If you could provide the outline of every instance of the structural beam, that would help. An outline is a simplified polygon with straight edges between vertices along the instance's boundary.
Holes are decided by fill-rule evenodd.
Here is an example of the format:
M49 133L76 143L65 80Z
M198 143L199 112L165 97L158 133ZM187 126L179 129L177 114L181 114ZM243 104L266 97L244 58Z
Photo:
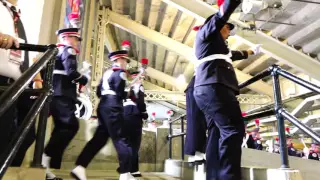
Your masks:
M176 83L176 78L157 70L151 67L147 67L146 72L149 77L155 79L159 80L167 84L174 86L178 83ZM107 48L110 52L117 50L116 43L114 39L111 35L109 24L106 24L105 33L104 38L105 44ZM137 61L132 59L131 58L131 63L136 65L137 63ZM184 84L183 87L186 87L187 85L188 84ZM140 66L141 66L140 62L139 65Z
M267 55L264 55L259 58L255 60L255 61L245 68L243 70L244 73L249 73L251 72L262 64L271 57Z
M110 10L106 10L106 17L108 18L108 22L113 24L118 27L138 36L142 38L164 47L171 51L176 53L182 56L187 58L189 61L193 61L192 56L193 58L193 49L186 45L176 41L173 39L149 28L130 19L120 14L114 12ZM251 89L257 92L271 96L272 96L272 87L266 83L262 81L258 81L250 86ZM251 78L251 76L240 71L235 69L240 83L245 81ZM163 82L166 78L159 76ZM183 88L178 88L181 89Z
M320 63L314 59L295 49L279 41L259 30L253 32L238 30L237 37L250 46L254 45L256 43L263 44L262 48L262 52L272 57L277 60L285 62L294 68L319 80L320 80ZM180 10L191 15L200 20L204 21L206 18L215 13L218 12L218 9L205 3L198 0L162 0L165 2L176 7ZM249 27L245 22L240 21L237 15L231 15L230 21L242 27Z

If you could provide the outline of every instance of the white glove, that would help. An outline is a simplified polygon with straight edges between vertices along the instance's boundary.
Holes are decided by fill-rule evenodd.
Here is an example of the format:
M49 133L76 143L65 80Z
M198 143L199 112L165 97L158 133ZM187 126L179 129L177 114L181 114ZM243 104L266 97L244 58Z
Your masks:
M257 44L249 50L253 51L254 55L257 55L261 53L261 48L262 44Z

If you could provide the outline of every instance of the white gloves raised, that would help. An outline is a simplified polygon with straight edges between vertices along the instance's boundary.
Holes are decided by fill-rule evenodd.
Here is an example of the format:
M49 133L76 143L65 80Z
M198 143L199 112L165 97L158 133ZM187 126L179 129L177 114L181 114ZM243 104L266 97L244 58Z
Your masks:
M258 44L254 45L250 50L254 53L252 54L257 55L261 53L261 48L262 44Z

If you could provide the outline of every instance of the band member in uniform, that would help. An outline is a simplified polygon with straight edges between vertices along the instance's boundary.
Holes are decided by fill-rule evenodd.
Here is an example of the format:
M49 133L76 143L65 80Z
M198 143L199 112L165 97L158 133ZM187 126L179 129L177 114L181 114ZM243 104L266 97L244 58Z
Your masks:
M286 140L287 141L288 153L289 156L297 156L297 152L295 148L293 147L292 138L291 136L287 135Z
M253 143L254 147L252 148L258 150L263 150L263 147L259 131L259 128L255 128L252 132L251 134L253 138L254 142Z
M238 83L235 72L232 65L231 54L225 42L229 35L230 30L228 26L225 26L230 16L241 2L240 0L226 0L223 2L218 0L219 12L210 16L199 30L195 39L196 69L194 96L197 104L206 117L208 133L208 138L206 151L207 175L207 180L219 179L228 180L238 180L241 175L241 147L244 135L244 124L241 113L239 103L236 97L239 93Z
M318 160L319 162L320 158L319 160L318 150L318 146L317 148L316 144L312 143L310 149L308 157L308 159L314 160Z
M143 118L144 120L148 119L148 114L146 110L146 106L144 98L144 88L142 84L142 76L133 85L130 89L130 94L129 98L125 100L124 105L124 129L129 143L132 149L131 168L130 173L135 177L141 177L141 173L139 171L139 152L141 141L142 136L142 132ZM131 75L133 79L136 78L139 72L132 72Z
M127 94L125 91L127 76L125 71L128 60L128 52L123 50L111 52L108 56L113 63L112 69L105 72L97 89L97 94L100 99L97 111L99 125L93 137L86 145L76 161L76 168L72 169L71 175L77 179L82 180L86 180L86 176L85 169L94 157L107 142L110 136L117 151L120 166L119 170L120 176L120 180L129 180L136 179L130 174L131 166L131 159L132 151L126 139L123 130L124 121L123 112L123 100L127 98Z
M190 156L187 162L191 162L202 163L205 158L205 153L204 155L206 144L206 128L207 130L205 118L203 114L197 105L193 96L195 77L194 75L190 82L185 91L186 95L187 115L187 125L186 142L185 153ZM235 61L247 59L251 55L256 55L260 53L260 45L256 45L255 47L249 50L239 51L235 50L231 51L231 61ZM230 30L228 37L234 34L235 30L235 26L230 23L226 23L224 26ZM198 31L201 27L197 26L192 30Z
M60 169L63 153L66 148L77 132L79 128L79 123L75 115L75 111L77 99L77 84L83 85L87 85L88 78L80 74L77 70L77 63L76 56L79 52L78 46L79 47L81 39L77 28L69 28L65 29L57 30L57 34L62 43L63 44L58 44L59 51L55 65L55 69L53 73L53 85L54 91L52 101L50 106L50 110L55 126L50 139L45 149L43 159L43 164L47 169L47 179L57 179L55 175L50 172L49 168Z
M245 125L245 133L246 131L245 135L242 145L243 148L247 148L254 149L254 138L252 136L251 132L247 131L247 125L248 121L244 121Z

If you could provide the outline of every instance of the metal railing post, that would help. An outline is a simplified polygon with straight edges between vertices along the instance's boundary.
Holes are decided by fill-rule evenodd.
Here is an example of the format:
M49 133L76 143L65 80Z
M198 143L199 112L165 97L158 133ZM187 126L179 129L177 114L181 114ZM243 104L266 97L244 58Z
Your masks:
M277 67L273 67L272 77L273 79L273 85L274 95L275 107L274 105L277 121L278 119L278 128L280 147L281 167L282 168L289 168L288 152L288 148L287 148L285 132L284 119L280 112L279 112L282 108L281 89L280 90L279 76L276 71Z
M169 122L169 137L168 135L169 143L169 159L172 159L172 134L173 136L172 131L172 122Z
M5 153L1 154L0 165L0 179L2 179L7 169L10 165L15 156L19 149L27 134L30 130L34 122L36 117L40 111L44 104L48 96L47 94L42 94L36 101L27 115L22 124L19 128L17 132L15 134L10 143L6 149Z
M181 138L181 159L184 160L184 135L182 135ZM184 133L184 117L181 117L181 133Z
M44 149L45 136L46 132L47 122L49 111L50 104L52 96L52 90L53 92L52 86L52 82L54 66L55 66L56 57L55 57L51 59L47 65L46 73L45 74L45 82L43 88L46 89L48 93L48 97L46 103L45 103L43 108L40 113L37 131L35 148L33 161L32 166L33 167L42 167L42 156Z

